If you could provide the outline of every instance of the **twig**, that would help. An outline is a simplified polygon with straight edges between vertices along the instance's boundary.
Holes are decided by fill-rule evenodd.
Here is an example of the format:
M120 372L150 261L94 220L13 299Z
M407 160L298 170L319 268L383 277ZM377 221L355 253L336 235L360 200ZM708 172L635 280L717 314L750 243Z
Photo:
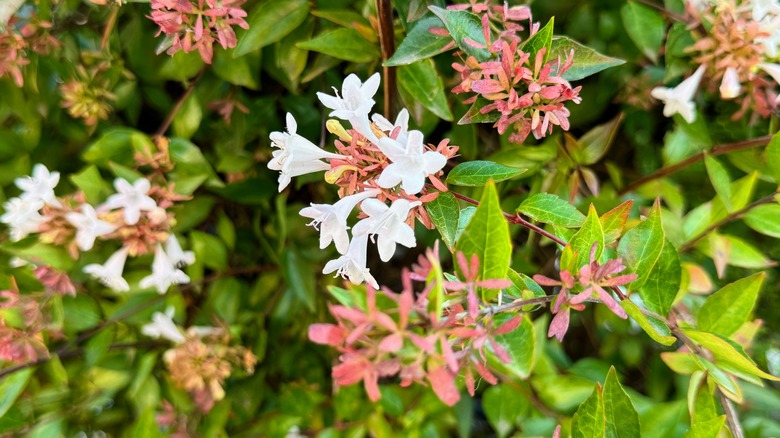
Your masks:
M685 17L678 15L678 14L667 9L663 6L653 2L649 0L636 0L637 2L657 10L668 16L670 18L676 21L681 22L686 22Z
M105 50L108 44L109 39L112 31L116 23L119 11L119 6L114 4L113 9L111 14L104 30L100 45L101 50Z
M154 136L160 137L166 133L184 102L190 95L193 91L205 72L205 68L204 67L190 83L185 91L176 102L159 129L155 132Z
M383 62L388 60L394 53L395 49L394 44L394 31L392 10L392 6L390 0L376 0L377 7L379 30L379 37ZM391 67L383 66L384 80L384 115L387 119L391 119L395 107L396 83L395 68Z
M729 427L733 438L744 438L744 434L739 420L738 415L731 402L725 395L719 387L715 389L717 396L726 416Z
M757 206L768 203L774 202L774 198L780 193L780 191L776 191L770 195L757 200L741 209L731 213L719 221L711 225L682 246L679 251L682 252L688 251L694 247L696 243L713 231L721 226L738 219L746 213Z
M624 195L638 188L648 182L657 179L662 178L703 159L705 154L703 151L680 162L667 166L661 168L636 180L619 191L618 196ZM706 153L712 156L716 156L765 145L771 140L772 136L764 136L729 144L717 145L710 149Z
M25 0L5 0L0 3L0 28L4 27L18 10L24 4Z

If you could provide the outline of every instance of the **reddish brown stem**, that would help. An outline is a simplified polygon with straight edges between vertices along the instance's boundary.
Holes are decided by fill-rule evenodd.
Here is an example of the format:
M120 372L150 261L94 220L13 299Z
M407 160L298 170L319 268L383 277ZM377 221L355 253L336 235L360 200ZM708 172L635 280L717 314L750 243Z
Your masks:
M191 94L194 91L195 87L202 77L205 71L204 67L190 83L185 91L176 102L158 130L156 131L155 136L164 136L184 102Z
M378 30L383 62L387 61L393 55L395 50L394 43L394 33L392 5L390 0L377 0L377 9L379 30ZM388 119L392 118L395 106L396 80L395 71L394 67L383 66L384 82L384 116Z

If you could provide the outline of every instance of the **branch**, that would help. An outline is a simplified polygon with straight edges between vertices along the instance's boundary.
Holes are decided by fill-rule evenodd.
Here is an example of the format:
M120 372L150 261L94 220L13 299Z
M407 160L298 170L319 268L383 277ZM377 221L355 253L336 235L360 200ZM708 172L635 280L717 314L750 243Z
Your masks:
M25 2L25 0L5 0L0 3L0 27L4 27L15 14L18 10Z
M744 434L736 411L731 402L725 395L719 387L716 387L715 391L726 416L729 427L733 438L744 438Z
M159 137L164 136L184 102L190 95L202 77L205 71L204 67L190 83L187 88L174 105L159 129L155 132L154 136Z
M668 16L669 18L679 22L686 22L685 17L677 14L667 9L662 5L660 5L649 0L636 0L637 2L657 10L662 13Z
M394 53L395 49L394 44L394 31L392 10L392 6L390 0L376 0L377 5L379 36L383 62L388 60ZM390 120L393 114L395 106L396 86L396 81L395 68L391 67L383 66L384 80L384 116Z
M636 180L618 192L618 196L622 196L640 187L646 183L669 175L692 164L702 160L704 157L705 151L701 152L675 164L663 167L655 171ZM767 135L743 141L715 146L710 149L706 153L712 156L716 156L765 145L771 140L772 136Z

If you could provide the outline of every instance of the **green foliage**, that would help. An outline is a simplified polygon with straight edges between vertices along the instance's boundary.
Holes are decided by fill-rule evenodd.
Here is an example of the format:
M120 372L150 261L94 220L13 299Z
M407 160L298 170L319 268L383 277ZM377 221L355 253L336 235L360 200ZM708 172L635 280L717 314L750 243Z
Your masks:
M469 161L458 165L448 173L447 179L447 183L460 186L482 186L488 183L488 181L499 182L512 178L523 173L526 170L513 168L489 161Z

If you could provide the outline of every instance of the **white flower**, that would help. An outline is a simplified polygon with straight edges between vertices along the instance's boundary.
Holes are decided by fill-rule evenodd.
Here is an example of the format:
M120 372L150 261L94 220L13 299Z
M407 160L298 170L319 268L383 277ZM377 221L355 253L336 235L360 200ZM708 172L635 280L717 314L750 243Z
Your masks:
M187 335L201 338L209 336L220 335L223 331L223 329L218 327L202 326L192 326L187 329Z
M695 94L706 68L702 65L697 69L695 73L683 81L674 88L658 87L654 88L651 92L651 96L665 103L663 114L667 117L671 117L675 114L680 114L686 122L691 123L695 120L695 106L693 100Z
M343 82L341 96L334 86L335 97L318 91L317 96L324 106L333 110L329 115L344 120L351 121L364 118L367 120L369 114L375 103L373 98L377 91L380 83L380 77L379 73L374 73L365 83L361 83L360 79L354 74L348 75Z
M741 87L737 70L733 67L729 67L724 74L719 89L722 99L732 99L738 97L741 91Z
M174 266L181 268L188 265L192 265L195 261L195 255L193 251L185 251L184 252L176 237L172 232L167 238L165 252Z
M145 335L156 339L163 338L178 344L185 342L185 338L179 329L173 321L173 318L175 310L172 306L168 306L165 312L166 313L156 312L152 315L152 322L143 326L141 332Z
M36 199L28 200L20 198L10 198L4 205L5 213L0 218L0 222L7 224L10 229L10 236L13 241L18 241L30 234L39 230L40 224L44 222L45 218L40 215L39 211L44 205L43 201Z
M349 245L346 253L337 259L329 261L325 266L322 272L324 274L328 274L335 271L337 276L347 278L354 284L360 284L367 281L373 288L378 289L378 284L371 274L366 266L368 235L364 234L359 236L354 236Z
M778 47L780 47L780 17L774 19L774 25L765 31L769 34L769 37L763 38L758 38L755 40L764 46L766 58L773 59L778 56Z
M330 169L330 165L320 160L327 159L340 159L345 158L338 154L328 152L320 148L305 138L297 134L297 123L291 113L287 113L286 119L288 132L271 132L270 137L273 146L280 149L273 151L273 159L266 165L269 169L281 172L278 180L280 193L290 182L292 177Z
M776 15L780 15L780 4L778 4L777 0L751 0L752 10L752 17L754 21L759 22L766 18L772 18L767 16Z
M417 194L423 189L426 177L439 171L444 167L447 161L446 157L438 152L430 151L424 152L423 141L423 134L419 131L409 131L406 143L402 144L388 137L384 137L378 142L379 149L393 162L385 168L377 181L378 185L383 188L392 188L400 183L404 191L408 194Z
M390 122L386 118L379 114L374 114L372 117L372 121L382 130L391 133L397 129L398 131L396 141L402 144L407 144L409 114L406 108L403 108L399 113L394 124Z
M137 223L140 218L140 211L151 211L157 207L156 202L150 197L147 194L150 188L150 182L144 178L140 178L131 184L126 180L122 178L118 178L113 182L117 193L110 196L104 204L99 208L107 210L122 208L125 222L129 225L133 225Z
M36 164L33 168L32 175L15 179L14 184L24 192L20 196L23 200L34 201L39 200L46 204L61 208L60 202L55 198L54 189L58 184L60 177L60 172L51 172L42 164Z
M83 204L81 208L82 213L72 212L68 212L64 217L77 229L76 236L76 242L79 248L84 251L88 251L93 247L96 237L102 236L113 232L116 228L116 226L108 222L98 219L95 209L90 204Z
M155 250L155 256L152 265L152 274L143 278L139 283L142 288L148 288L154 286L160 294L164 294L172 284L184 284L189 282L190 278L182 271L176 268L173 263L163 249L161 245L158 244Z
M375 189L366 191L345 197L332 205L326 204L313 204L309 207L304 208L300 211L300 215L314 220L308 225L320 230L320 248L324 249L333 241L340 254L344 254L348 250L349 242L349 238L347 232L348 227L346 222L348 216L357 204L367 198L375 196L381 192Z
M376 199L366 199L361 205L361 210L369 216L357 223L353 230L353 235L369 234L377 236L377 245L381 261L387 262L392 257L398 244L411 248L417 245L413 229L405 222L411 209L421 204L419 201L411 202L405 199L398 199L389 207L384 203Z
M762 63L757 66L770 75L776 83L780 84L780 64L766 63Z
M117 291L127 291L130 289L128 283L122 276L123 271L128 252L126 248L123 247L108 258L108 259L103 265L99 264L91 264L84 267L83 271L97 279L106 286Z

